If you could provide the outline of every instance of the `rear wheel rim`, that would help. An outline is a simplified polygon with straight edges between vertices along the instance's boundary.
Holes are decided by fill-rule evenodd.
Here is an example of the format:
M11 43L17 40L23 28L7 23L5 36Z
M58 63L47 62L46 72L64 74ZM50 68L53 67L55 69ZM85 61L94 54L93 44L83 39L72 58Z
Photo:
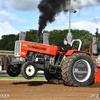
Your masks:
M30 66L27 66L26 70L26 74L29 76L33 76L35 72L35 69L33 65L28 65Z
M91 68L89 63L87 63L89 62L83 59L78 60L74 65L73 68L73 75L75 79L79 82L84 82L88 80L91 74Z

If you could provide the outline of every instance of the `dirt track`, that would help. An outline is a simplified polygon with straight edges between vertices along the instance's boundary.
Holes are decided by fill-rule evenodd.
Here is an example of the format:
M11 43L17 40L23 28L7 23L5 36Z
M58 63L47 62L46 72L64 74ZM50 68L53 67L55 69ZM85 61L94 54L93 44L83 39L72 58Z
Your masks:
M58 85L50 84L46 81L45 80L41 81L39 80L37 81L33 80L29 81L25 80L0 80L0 94L7 94L5 95L9 94L10 97L6 99L1 98L0 100L100 100L100 98L96 98L97 94L99 94L100 92L100 87L98 84L98 87L93 86L85 87L71 87L63 85ZM96 96L93 98L89 97L93 94Z

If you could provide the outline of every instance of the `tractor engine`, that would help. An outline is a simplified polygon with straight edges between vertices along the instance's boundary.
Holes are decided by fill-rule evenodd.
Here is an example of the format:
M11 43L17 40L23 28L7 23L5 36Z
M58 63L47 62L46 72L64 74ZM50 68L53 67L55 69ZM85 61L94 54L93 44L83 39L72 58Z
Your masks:
M34 56L36 57L33 57L35 63L44 64L45 63L45 59L43 54L39 53L38 53Z
M45 64L46 61L48 61L50 65L54 66L55 62L55 56L52 55L48 55L40 53L33 53L32 56L29 57L29 55L27 61L32 61L37 64Z

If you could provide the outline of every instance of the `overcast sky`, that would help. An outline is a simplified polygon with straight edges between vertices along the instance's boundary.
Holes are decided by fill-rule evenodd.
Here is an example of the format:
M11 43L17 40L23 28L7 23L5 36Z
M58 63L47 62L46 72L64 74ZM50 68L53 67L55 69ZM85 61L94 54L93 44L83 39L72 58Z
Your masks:
M12 34L16 34L21 31L29 31L31 29L38 29L38 22L40 14L40 13L37 7L40 1L41 0L0 0L0 38L1 36L1 35ZM95 5L84 7L81 8L80 6L76 7L77 13L74 14L73 12L72 17L72 21L71 25L72 29L77 29L81 30L82 29L87 30L93 34L95 33L97 27L100 31L100 8L99 4L95 4ZM68 13L61 12L57 17L56 15L56 21L50 24L49 22L47 26L45 29L46 30L63 29L68 29ZM93 1L95 0L90 0Z

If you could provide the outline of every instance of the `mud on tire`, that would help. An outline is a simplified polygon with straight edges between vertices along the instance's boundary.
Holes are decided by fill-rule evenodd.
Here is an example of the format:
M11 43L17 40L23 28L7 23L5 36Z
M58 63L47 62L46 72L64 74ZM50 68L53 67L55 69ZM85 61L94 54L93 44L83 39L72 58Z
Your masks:
M44 75L46 79L46 81L47 79L49 83L56 84L63 84L64 82L62 79L62 75L61 74L57 74L56 72L56 74L52 74L48 71L44 71Z
M94 78L94 64L92 60L89 55L88 55L84 53L76 53L72 54L73 55L67 57L63 63L62 66L61 71L62 69L61 75L62 73L62 77L64 81L64 82L66 85L79 86L86 86L90 85Z

